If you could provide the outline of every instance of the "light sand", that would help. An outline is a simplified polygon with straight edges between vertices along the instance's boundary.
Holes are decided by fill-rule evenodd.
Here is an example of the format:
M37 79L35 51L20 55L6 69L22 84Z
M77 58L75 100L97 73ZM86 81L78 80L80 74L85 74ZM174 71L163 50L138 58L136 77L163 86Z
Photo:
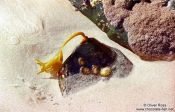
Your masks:
M136 55L108 39L105 33L101 31L89 20L78 12L74 11L74 9L68 1L68 0L26 0L27 1L19 0L1 0L0 3L0 74L0 112L79 112L135 112L135 109L141 107L145 103L150 103L154 104L158 103L167 104L167 107L175 107L175 65L175 61L169 62L146 62L139 59ZM87 35L95 37L106 44L119 49L133 62L134 67L130 75L126 78L119 79L113 78L106 82L102 81L91 87L64 98L60 93L57 80L44 79L48 75L37 76L36 73L39 70L34 62L34 58L40 58L46 60L50 57L52 53L56 53L63 41L74 32L83 30ZM68 56L76 45L78 45L78 41L76 39L64 49L65 56Z

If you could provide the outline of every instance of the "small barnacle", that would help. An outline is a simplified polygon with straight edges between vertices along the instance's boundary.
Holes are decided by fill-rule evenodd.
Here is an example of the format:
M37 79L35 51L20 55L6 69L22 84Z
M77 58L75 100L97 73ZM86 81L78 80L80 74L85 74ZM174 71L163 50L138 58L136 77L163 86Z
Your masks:
M86 36L85 35L83 32L79 32L75 33L66 40L61 47L57 55L51 59L47 62L45 62L45 63L41 61L38 59L36 59L36 63L40 66L40 72L37 73L39 74L43 72L46 72L51 74L53 77L57 77L59 74L63 66L63 55L62 48L71 40L75 37L79 35L81 35L83 38L81 43L83 43L87 41L88 37Z

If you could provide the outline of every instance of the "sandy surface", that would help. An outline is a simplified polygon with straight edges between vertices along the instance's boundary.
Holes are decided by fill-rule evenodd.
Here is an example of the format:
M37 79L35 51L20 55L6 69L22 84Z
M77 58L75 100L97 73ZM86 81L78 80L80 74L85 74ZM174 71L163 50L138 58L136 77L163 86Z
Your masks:
M168 107L175 108L175 61L169 62L165 62L161 61L157 62L148 62L140 60L140 58L129 51L108 39L105 33L101 31L85 17L78 12L76 12L69 2L65 0L13 0L1 0L0 3L0 74L0 112L79 112L137 112L136 108L143 107L143 104L166 104L167 109ZM128 77L119 79L115 78L110 79L110 81L106 82L101 81L95 85L67 97L62 97L60 93L57 80L51 80L47 79L48 75L37 76L36 73L39 70L34 62L34 58L41 58L42 60L46 60L59 49L61 43L75 31L84 31L87 35L95 37L106 44L119 49L133 62L134 67L131 73ZM65 48L65 56L68 56L75 46L79 41L75 39L72 43Z

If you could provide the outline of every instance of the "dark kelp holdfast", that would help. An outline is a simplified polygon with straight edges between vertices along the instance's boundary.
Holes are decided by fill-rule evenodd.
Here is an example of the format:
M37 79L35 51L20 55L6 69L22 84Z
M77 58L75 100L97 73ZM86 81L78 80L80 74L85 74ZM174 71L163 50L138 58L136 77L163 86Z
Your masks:
M60 89L63 95L67 95L90 85L95 82L99 81L102 77L108 78L115 74L115 76L120 77L124 77L128 75L132 68L132 64L121 52L114 48L112 48L104 44L93 38L90 38L86 36L83 32L78 32L76 33L75 33L66 40L61 47L57 55L51 59L47 62L44 63L37 59L36 58L36 63L41 66L40 72L37 73L39 74L45 72L49 73L54 77L58 78L59 82ZM79 35L83 36L82 37L82 41L79 46L75 49L67 59L63 62L63 54L62 49L69 41L78 36Z

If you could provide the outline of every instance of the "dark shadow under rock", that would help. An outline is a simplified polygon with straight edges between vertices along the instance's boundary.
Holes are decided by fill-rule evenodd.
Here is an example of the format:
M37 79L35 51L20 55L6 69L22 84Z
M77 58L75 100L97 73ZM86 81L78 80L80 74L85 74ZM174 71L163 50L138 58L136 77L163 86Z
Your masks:
M110 67L112 71L112 74L108 77L103 77L103 78L109 79L111 77L115 77L122 78L128 76L133 66L132 62L131 62L118 50L114 48L112 48L101 43L95 39L93 38L89 38L87 42L83 43L75 49L73 53L69 56L65 62L64 61L63 71L65 78L59 78L59 85L63 96L68 95L72 93L74 93L99 81L102 77L99 75L101 73L95 74L92 71L92 66L94 66L94 65L99 67L99 70L105 67ZM82 67L86 67L88 71L90 72L86 71L88 73L82 73L81 69ZM79 58L82 58L84 62L81 62L81 64Z

